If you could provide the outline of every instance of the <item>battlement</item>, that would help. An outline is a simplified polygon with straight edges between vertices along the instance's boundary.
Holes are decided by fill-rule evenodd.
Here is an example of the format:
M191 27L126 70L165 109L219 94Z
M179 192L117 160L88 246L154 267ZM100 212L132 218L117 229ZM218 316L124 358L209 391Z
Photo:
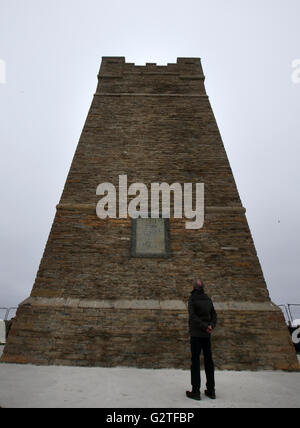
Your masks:
M99 74L101 78L107 74L112 75L126 73L132 73L136 74L145 73L151 73L153 72L158 73L193 74L197 74L201 77L203 77L203 71L201 66L201 62L200 58L177 58L177 63L169 63L166 65L158 65L155 63L147 63L144 65L137 65L133 63L127 63L124 57L102 57L102 62L100 72Z
M162 91L162 84L166 93L180 93L184 92L197 93L205 93L204 84L205 77L202 68L200 58L177 58L177 63L169 63L166 65L158 65L155 63L147 63L144 65L137 65L133 63L126 62L125 57L102 57L102 62L98 76L99 80L98 93L114 91L117 89L121 92L144 92L143 87L145 88L145 92L153 93ZM120 79L119 85L116 85L116 79Z

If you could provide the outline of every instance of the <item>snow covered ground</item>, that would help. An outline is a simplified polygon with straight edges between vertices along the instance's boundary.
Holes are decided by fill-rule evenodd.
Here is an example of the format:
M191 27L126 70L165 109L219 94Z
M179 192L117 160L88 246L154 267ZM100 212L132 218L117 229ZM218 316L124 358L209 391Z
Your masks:
M234 408L243 407L300 407L300 373L290 373L274 371L244 372L216 371L217 400L213 401L203 396L202 401L198 402L185 397L185 391L190 388L190 375L188 370L162 369L158 370L127 368L91 368L52 366L42 366L7 364L0 364L0 407L13 408L69 407L74 408L89 407L98 408L189 408L222 407ZM0 355L2 350L0 346Z

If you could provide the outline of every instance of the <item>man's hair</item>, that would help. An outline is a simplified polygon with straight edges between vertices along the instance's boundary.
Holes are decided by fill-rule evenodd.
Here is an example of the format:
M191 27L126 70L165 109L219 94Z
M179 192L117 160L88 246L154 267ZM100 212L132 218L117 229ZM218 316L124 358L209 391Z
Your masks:
M198 278L194 280L193 283L194 288L198 288L200 287L204 288L204 282L200 279ZM199 280L201 284L201 285L198 284Z

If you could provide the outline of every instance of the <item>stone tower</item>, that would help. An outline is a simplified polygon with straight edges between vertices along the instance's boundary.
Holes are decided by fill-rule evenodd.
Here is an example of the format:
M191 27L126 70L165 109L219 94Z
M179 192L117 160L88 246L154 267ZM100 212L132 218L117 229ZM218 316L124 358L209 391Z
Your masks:
M187 304L193 278L201 277L206 284L206 291L213 299L220 320L213 336L215 364L219 369L295 369L298 365L294 349L280 309L271 302L239 195L204 85L204 76L199 58L178 58L177 63L161 66L151 63L141 66L125 62L125 57L103 57L98 84L66 182L31 295L28 299L21 303L2 357L2 362L91 366L129 366L159 368L165 367L190 368ZM164 257L140 257L132 252L134 225L130 217L101 220L96 216L96 205L99 200L95 190L100 183L109 182L118 187L119 175L127 175L128 183L145 183L149 188L152 183L205 183L205 226L198 230L185 229L185 219L170 218L168 225L169 253Z

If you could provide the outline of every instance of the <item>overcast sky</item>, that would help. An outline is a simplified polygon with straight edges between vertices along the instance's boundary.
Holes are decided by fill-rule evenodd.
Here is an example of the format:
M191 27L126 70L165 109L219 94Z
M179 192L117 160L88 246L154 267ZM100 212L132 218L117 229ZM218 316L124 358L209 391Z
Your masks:
M299 248L300 236L299 229L300 207L299 194L300 172L299 166L300 140L300 71L292 67L292 62L300 58L300 0L148 0L0 0L0 196L1 200L0 221L0 306L15 306L29 296L65 181L97 84L97 76L102 56L125 56L127 61L141 65L147 62L156 62L162 65L176 62L176 57L201 57L206 79L206 87L231 165L242 201L247 210L247 217L271 297L275 303L300 303L299 283L300 269Z

